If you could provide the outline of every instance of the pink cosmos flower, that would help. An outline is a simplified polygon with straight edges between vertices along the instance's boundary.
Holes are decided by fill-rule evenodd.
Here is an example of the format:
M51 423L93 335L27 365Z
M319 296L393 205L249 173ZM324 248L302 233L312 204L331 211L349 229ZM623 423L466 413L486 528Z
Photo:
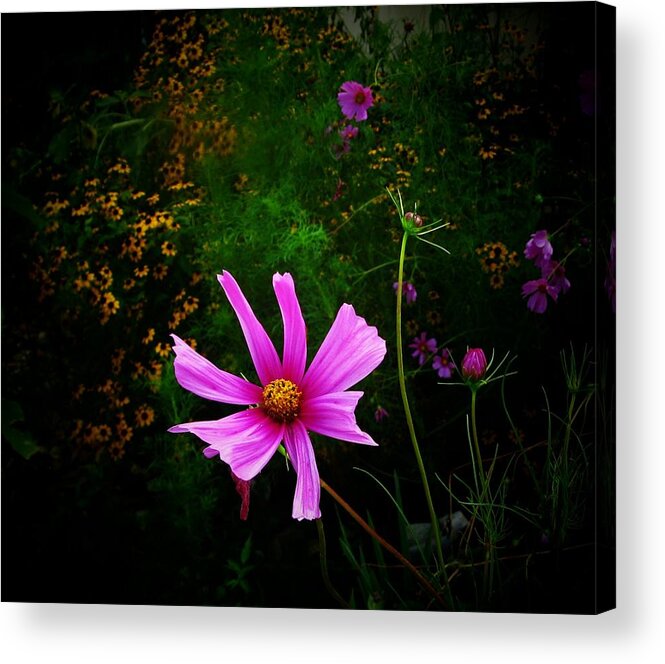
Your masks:
M436 355L433 359L432 367L438 374L440 378L452 378L452 372L455 366L452 360L448 349L442 349L440 356Z
M352 125L347 125L342 128L339 132L340 137L345 141L349 141L353 139L357 136L358 132L358 128Z
M548 237L548 232L545 230L540 230L531 235L531 239L527 243L525 247L524 254L527 259L534 260L536 266L541 267L544 263L550 259L553 253L553 249Z
M415 349L411 356L418 359L419 365L423 365L427 358L427 356L435 352L437 347L437 343L435 338L427 339L426 332L422 332L420 337L415 337L412 343L407 347Z
M558 291L544 278L528 281L523 285L521 290L523 297L528 297L527 306L529 310L540 314L546 311L548 302L547 299L548 294L556 303L558 295Z
M307 370L306 329L291 274L273 275L273 285L284 323L284 340L282 360L231 274L225 271L218 279L239 320L260 384L256 385L216 367L174 334L175 374L180 386L203 398L234 405L255 406L218 420L183 423L168 429L172 433L192 432L207 444L204 454L209 458L219 455L239 479L248 481L258 474L274 454L282 440L297 475L292 517L299 520L320 518L320 482L309 431L350 442L376 446L370 436L357 426L354 409L364 392L347 390L372 372L384 358L387 346L375 327L369 326L348 303L341 306L331 328Z
M342 112L348 119L354 119L358 121L363 121L367 119L367 109L373 105L373 99L371 89L363 86L359 83L354 81L348 81L343 83L337 96Z
M477 381L485 374L487 367L487 361L484 352L481 348L470 348L467 352L462 361L462 375L466 378Z
M554 260L547 260L541 267L541 277L548 280L551 286L559 293L565 294L571 287L570 281L566 278L565 268L562 264Z
M417 297L417 292L414 285L410 282L403 282L402 287L402 291L404 295L406 300L406 304L409 305L416 301ZM398 282L393 282L393 288L396 292L398 288Z

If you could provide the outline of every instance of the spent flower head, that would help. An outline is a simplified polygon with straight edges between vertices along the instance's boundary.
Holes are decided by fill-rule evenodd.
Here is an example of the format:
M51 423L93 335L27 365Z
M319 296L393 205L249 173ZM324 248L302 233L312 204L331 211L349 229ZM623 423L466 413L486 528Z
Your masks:
M387 410L381 406L380 405L376 407L374 415L375 421L378 423L389 416L389 414Z
M403 201L399 190L397 190L397 198L390 189L386 189L399 215L403 231L408 235L412 235L418 239L443 251L449 254L450 252L442 246L422 237L450 225L446 222L441 224L441 219L429 224L424 224L423 218L417 212L417 204L414 204L414 211L405 212Z

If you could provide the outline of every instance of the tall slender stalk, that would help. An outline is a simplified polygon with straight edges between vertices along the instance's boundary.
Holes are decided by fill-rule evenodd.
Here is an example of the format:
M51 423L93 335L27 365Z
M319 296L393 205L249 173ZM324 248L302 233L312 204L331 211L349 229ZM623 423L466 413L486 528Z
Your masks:
M405 231L403 235L400 253L398 275L396 317L396 329L398 372L399 385L408 428L423 486L432 526L432 534L434 539L439 566L447 585L447 577L442 550L439 523L434 507L426 471L420 450L410 409L406 388L402 347L402 293L404 264L408 235Z
M478 473L481 480L481 484L483 488L483 493L485 492L486 482L486 478L484 473L483 462L478 439L476 420L476 404L477 390L472 388L471 413L471 424L472 436L477 462Z
M484 530L483 536L484 540L485 554L483 581L484 592L487 597L491 594L493 575L493 569L491 563L493 548L490 533L494 533L494 521L493 508L489 486L489 479L484 470L477 431L476 412L477 386L472 386L471 391L472 396L471 403L471 433L477 462L473 465L476 476L476 487L480 486L480 491L478 497L479 509L484 513L481 518ZM488 503L486 507L482 506L487 497Z

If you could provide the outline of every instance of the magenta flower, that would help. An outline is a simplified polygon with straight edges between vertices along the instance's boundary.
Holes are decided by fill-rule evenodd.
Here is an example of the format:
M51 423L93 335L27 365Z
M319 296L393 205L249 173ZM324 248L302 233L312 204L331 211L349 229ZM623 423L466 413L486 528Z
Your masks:
M284 324L283 356L281 361L273 344L231 274L225 271L218 279L237 316L260 382L260 386L219 369L174 334L175 374L180 386L203 398L234 405L255 406L218 420L183 423L168 429L174 433L189 432L195 434L209 446L203 452L209 458L219 455L239 479L248 481L258 474L274 454L282 440L297 475L292 517L299 520L320 518L320 487L318 469L309 435L310 431L349 442L376 445L369 435L360 430L355 420L355 408L364 392L347 390L365 377L379 365L386 353L385 342L348 303L341 306L331 328L307 370L306 329L291 274L273 275L273 285Z
M436 355L433 359L432 367L438 374L440 378L452 378L452 372L455 367L448 349L442 349L440 356Z
M415 349L411 356L418 359L419 365L423 365L427 358L427 356L435 352L437 347L436 338L427 339L426 332L422 332L420 337L415 337L412 343L407 347Z
M371 89L363 86L359 83L354 81L348 81L343 83L337 96L342 112L347 118L352 120L363 121L367 119L367 109L373 105L373 99Z
M404 295L406 300L406 304L409 305L416 301L417 297L417 292L414 285L410 282L403 282L402 287L402 291ZM396 292L398 288L398 282L393 282L393 288Z
M358 132L358 128L352 125L347 125L339 131L339 135L345 142L353 139L357 136Z
M565 294L571 287L570 281L566 278L565 268L562 264L554 260L547 260L541 267L541 277L548 280L550 285L559 293Z
M481 348L470 348L467 352L462 361L462 374L465 378L477 381L483 377L487 368L487 361L484 352Z
M525 247L524 254L527 259L534 260L536 266L541 267L544 263L550 259L553 253L553 249L548 237L548 232L545 230L540 230L531 235L531 239L527 243Z
M375 421L378 423L389 416L389 415L388 411L381 406L377 406L377 407L374 414Z
M558 291L544 278L528 281L523 285L521 290L523 297L528 297L527 305L528 309L536 313L542 314L546 311L548 302L547 297L548 295L556 302L558 295Z

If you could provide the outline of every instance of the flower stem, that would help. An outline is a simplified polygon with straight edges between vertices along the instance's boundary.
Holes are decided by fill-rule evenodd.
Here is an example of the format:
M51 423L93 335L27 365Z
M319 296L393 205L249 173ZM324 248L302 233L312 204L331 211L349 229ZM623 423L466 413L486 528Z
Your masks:
M472 388L471 413L471 425L473 442L477 461L478 474L481 479L481 485L483 488L483 495L486 487L486 480L483 467L483 462L477 433L476 416L476 404L477 390Z
M439 567L447 583L447 578L443 556L439 524L434 507L425 468L416 435L407 395L406 388L402 347L402 294L404 263L408 233L403 233L399 262L398 275L396 319L397 356L399 385L409 432L421 478L429 511Z
M480 506L489 494L489 482L487 477L484 472L482 454L481 454L477 432L476 415L477 385L471 388L472 397L471 402L471 429L476 459L475 470L476 468L476 487L480 486L478 501L480 510ZM489 525L491 520L493 524L492 509L490 505L485 516L482 520L484 528L484 536L485 554L483 578L484 593L488 598L491 593L492 583L492 569L490 564L491 558L492 545L489 538Z
M345 609L350 609L351 607L347 601L339 594L332 584L328 574L327 559L327 552L325 534L322 518L316 519L319 542L319 552L321 571L324 583L328 591L335 600Z

